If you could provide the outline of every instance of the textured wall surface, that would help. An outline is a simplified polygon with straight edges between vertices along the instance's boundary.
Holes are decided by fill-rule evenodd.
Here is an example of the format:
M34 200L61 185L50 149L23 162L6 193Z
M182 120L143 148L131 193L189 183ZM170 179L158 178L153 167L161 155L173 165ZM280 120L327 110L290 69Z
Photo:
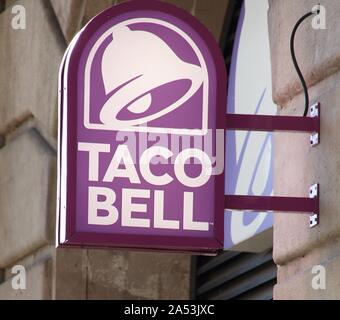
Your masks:
M57 81L59 64L67 45L78 30L95 15L109 6L123 1L105 0L0 0L0 202L0 299L124 299L128 298L145 299L184 299L189 297L190 256L173 254L139 253L123 251L104 250L54 249L55 225L57 107ZM218 40L229 0L173 0L166 2L171 2L196 15L211 31ZM12 267L18 264L25 266L27 270L27 290L12 290ZM27 25L26 30L12 30L11 23L13 16L11 12L12 6L17 4L23 5L26 9Z
M296 37L296 55L309 87L311 103L319 101L322 107L321 118L321 144L313 149L309 145L309 134L277 133L275 137L275 195L308 197L309 187L316 182L320 183L321 192L320 197L320 218L321 224L310 230L307 215L290 215L276 214L274 226L274 260L279 265L278 284L275 289L275 299L340 299L340 255L338 241L340 233L340 210L339 203L340 181L340 140L339 131L340 111L338 104L340 97L340 45L338 39L340 32L339 16L340 2L333 0L318 1L326 8L326 30L316 30L311 26L312 19L306 20L299 30ZM290 57L289 48L289 39L294 25L300 17L311 10L316 3L311 0L270 0L269 18L273 80L273 98L280 106L281 114L302 116L304 107L304 96ZM326 290L313 290L312 280L315 275L311 272L315 265L323 265L326 271L327 281Z

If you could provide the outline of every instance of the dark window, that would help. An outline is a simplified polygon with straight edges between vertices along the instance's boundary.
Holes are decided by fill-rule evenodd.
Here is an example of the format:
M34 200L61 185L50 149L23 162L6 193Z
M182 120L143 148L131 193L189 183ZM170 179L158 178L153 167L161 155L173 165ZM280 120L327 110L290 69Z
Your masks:
M229 3L225 19L222 35L221 34L220 46L224 55L226 64L227 70L229 74L229 69L231 61L234 41L236 33L238 21L242 6L243 1L237 0L231 0Z
M0 0L0 13L5 10L5 8L6 0Z
M203 300L273 300L273 288L276 283L276 277L277 269L272 259L272 250L267 251L259 254L252 253L230 252L225 252L215 257L197 257L193 259L194 270L193 271L195 279L193 282L192 295L192 299Z

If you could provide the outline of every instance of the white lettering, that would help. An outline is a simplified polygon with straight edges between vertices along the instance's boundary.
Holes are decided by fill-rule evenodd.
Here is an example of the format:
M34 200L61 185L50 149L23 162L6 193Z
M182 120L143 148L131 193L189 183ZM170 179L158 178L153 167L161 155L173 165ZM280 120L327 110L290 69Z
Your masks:
M208 231L209 229L209 223L205 222L197 222L193 221L193 204L194 202L193 193L188 192L184 192L184 196L183 213L184 217L183 218L183 226L184 230L203 231Z
M179 230L180 226L179 221L173 220L165 220L164 217L164 191L157 190L155 191L154 200L154 226L155 228L166 229L174 229Z
M166 172L164 175L158 176L155 175L151 172L150 167L150 163L152 158L156 156L161 156L165 159L167 160L168 159L173 155L171 151L166 148L162 147L152 147L148 149L142 154L140 161L140 170L143 177L147 182L153 185L158 186L163 186L168 184L172 182L173 178L169 175Z
M108 188L98 187L89 187L88 204L88 223L91 225L112 225L116 223L118 219L118 210L113 205L116 200L116 195L114 191ZM104 216L98 216L98 210L103 210L108 212L108 215ZM104 201L99 201L98 198L100 196L106 197Z
M110 145L105 144L85 143L78 143L78 150L80 151L84 151L89 153L89 181L98 181L99 179L99 153L104 152L102 153L106 153L110 152Z
M117 148L115 153L110 164L104 177L104 182L112 182L116 177L125 178L129 179L130 183L135 184L140 184L140 180L137 173L134 163L128 148L126 145L119 145ZM120 170L119 166L123 163L125 168Z
M175 173L178 180L184 185L188 187L195 188L201 187L206 184L209 180L212 174L212 165L211 161L209 157L206 153L201 150L197 149L186 149L179 154L175 161ZM202 168L201 172L199 176L194 178L188 176L185 170L185 165L187 161L192 158L196 158L201 162Z
M136 204L132 202L132 198L142 198L146 199L150 198L150 191L141 189L122 189L122 226L133 227L150 228L150 219L135 218L131 217L133 212L137 213L147 213L147 204Z

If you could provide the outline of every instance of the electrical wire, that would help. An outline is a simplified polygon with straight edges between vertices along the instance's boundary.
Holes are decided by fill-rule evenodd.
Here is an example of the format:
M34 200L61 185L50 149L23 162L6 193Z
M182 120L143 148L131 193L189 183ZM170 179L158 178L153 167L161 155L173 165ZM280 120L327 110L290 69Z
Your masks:
M300 68L297 61L295 51L295 39L296 33L301 24L309 17L316 14L318 14L321 12L318 10L316 11L312 11L306 14L300 18L294 27L294 28L291 35L290 42L290 47L291 55L293 62L295 68L301 82L303 89L305 97L305 106L304 115L302 116L306 117L308 115L309 105L309 97L307 85Z

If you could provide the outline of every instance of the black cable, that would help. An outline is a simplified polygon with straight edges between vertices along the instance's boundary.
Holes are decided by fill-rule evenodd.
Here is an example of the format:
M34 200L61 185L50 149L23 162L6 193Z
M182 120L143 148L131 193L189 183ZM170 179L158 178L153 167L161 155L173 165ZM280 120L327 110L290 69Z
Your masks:
M319 10L317 11L313 11L306 14L298 20L292 32L290 42L290 47L291 55L293 62L295 68L301 82L304 91L305 99L305 106L304 117L306 117L308 113L309 107L309 97L307 85L296 59L294 44L295 42L295 36L298 29L304 20L311 16L315 14L319 14Z

